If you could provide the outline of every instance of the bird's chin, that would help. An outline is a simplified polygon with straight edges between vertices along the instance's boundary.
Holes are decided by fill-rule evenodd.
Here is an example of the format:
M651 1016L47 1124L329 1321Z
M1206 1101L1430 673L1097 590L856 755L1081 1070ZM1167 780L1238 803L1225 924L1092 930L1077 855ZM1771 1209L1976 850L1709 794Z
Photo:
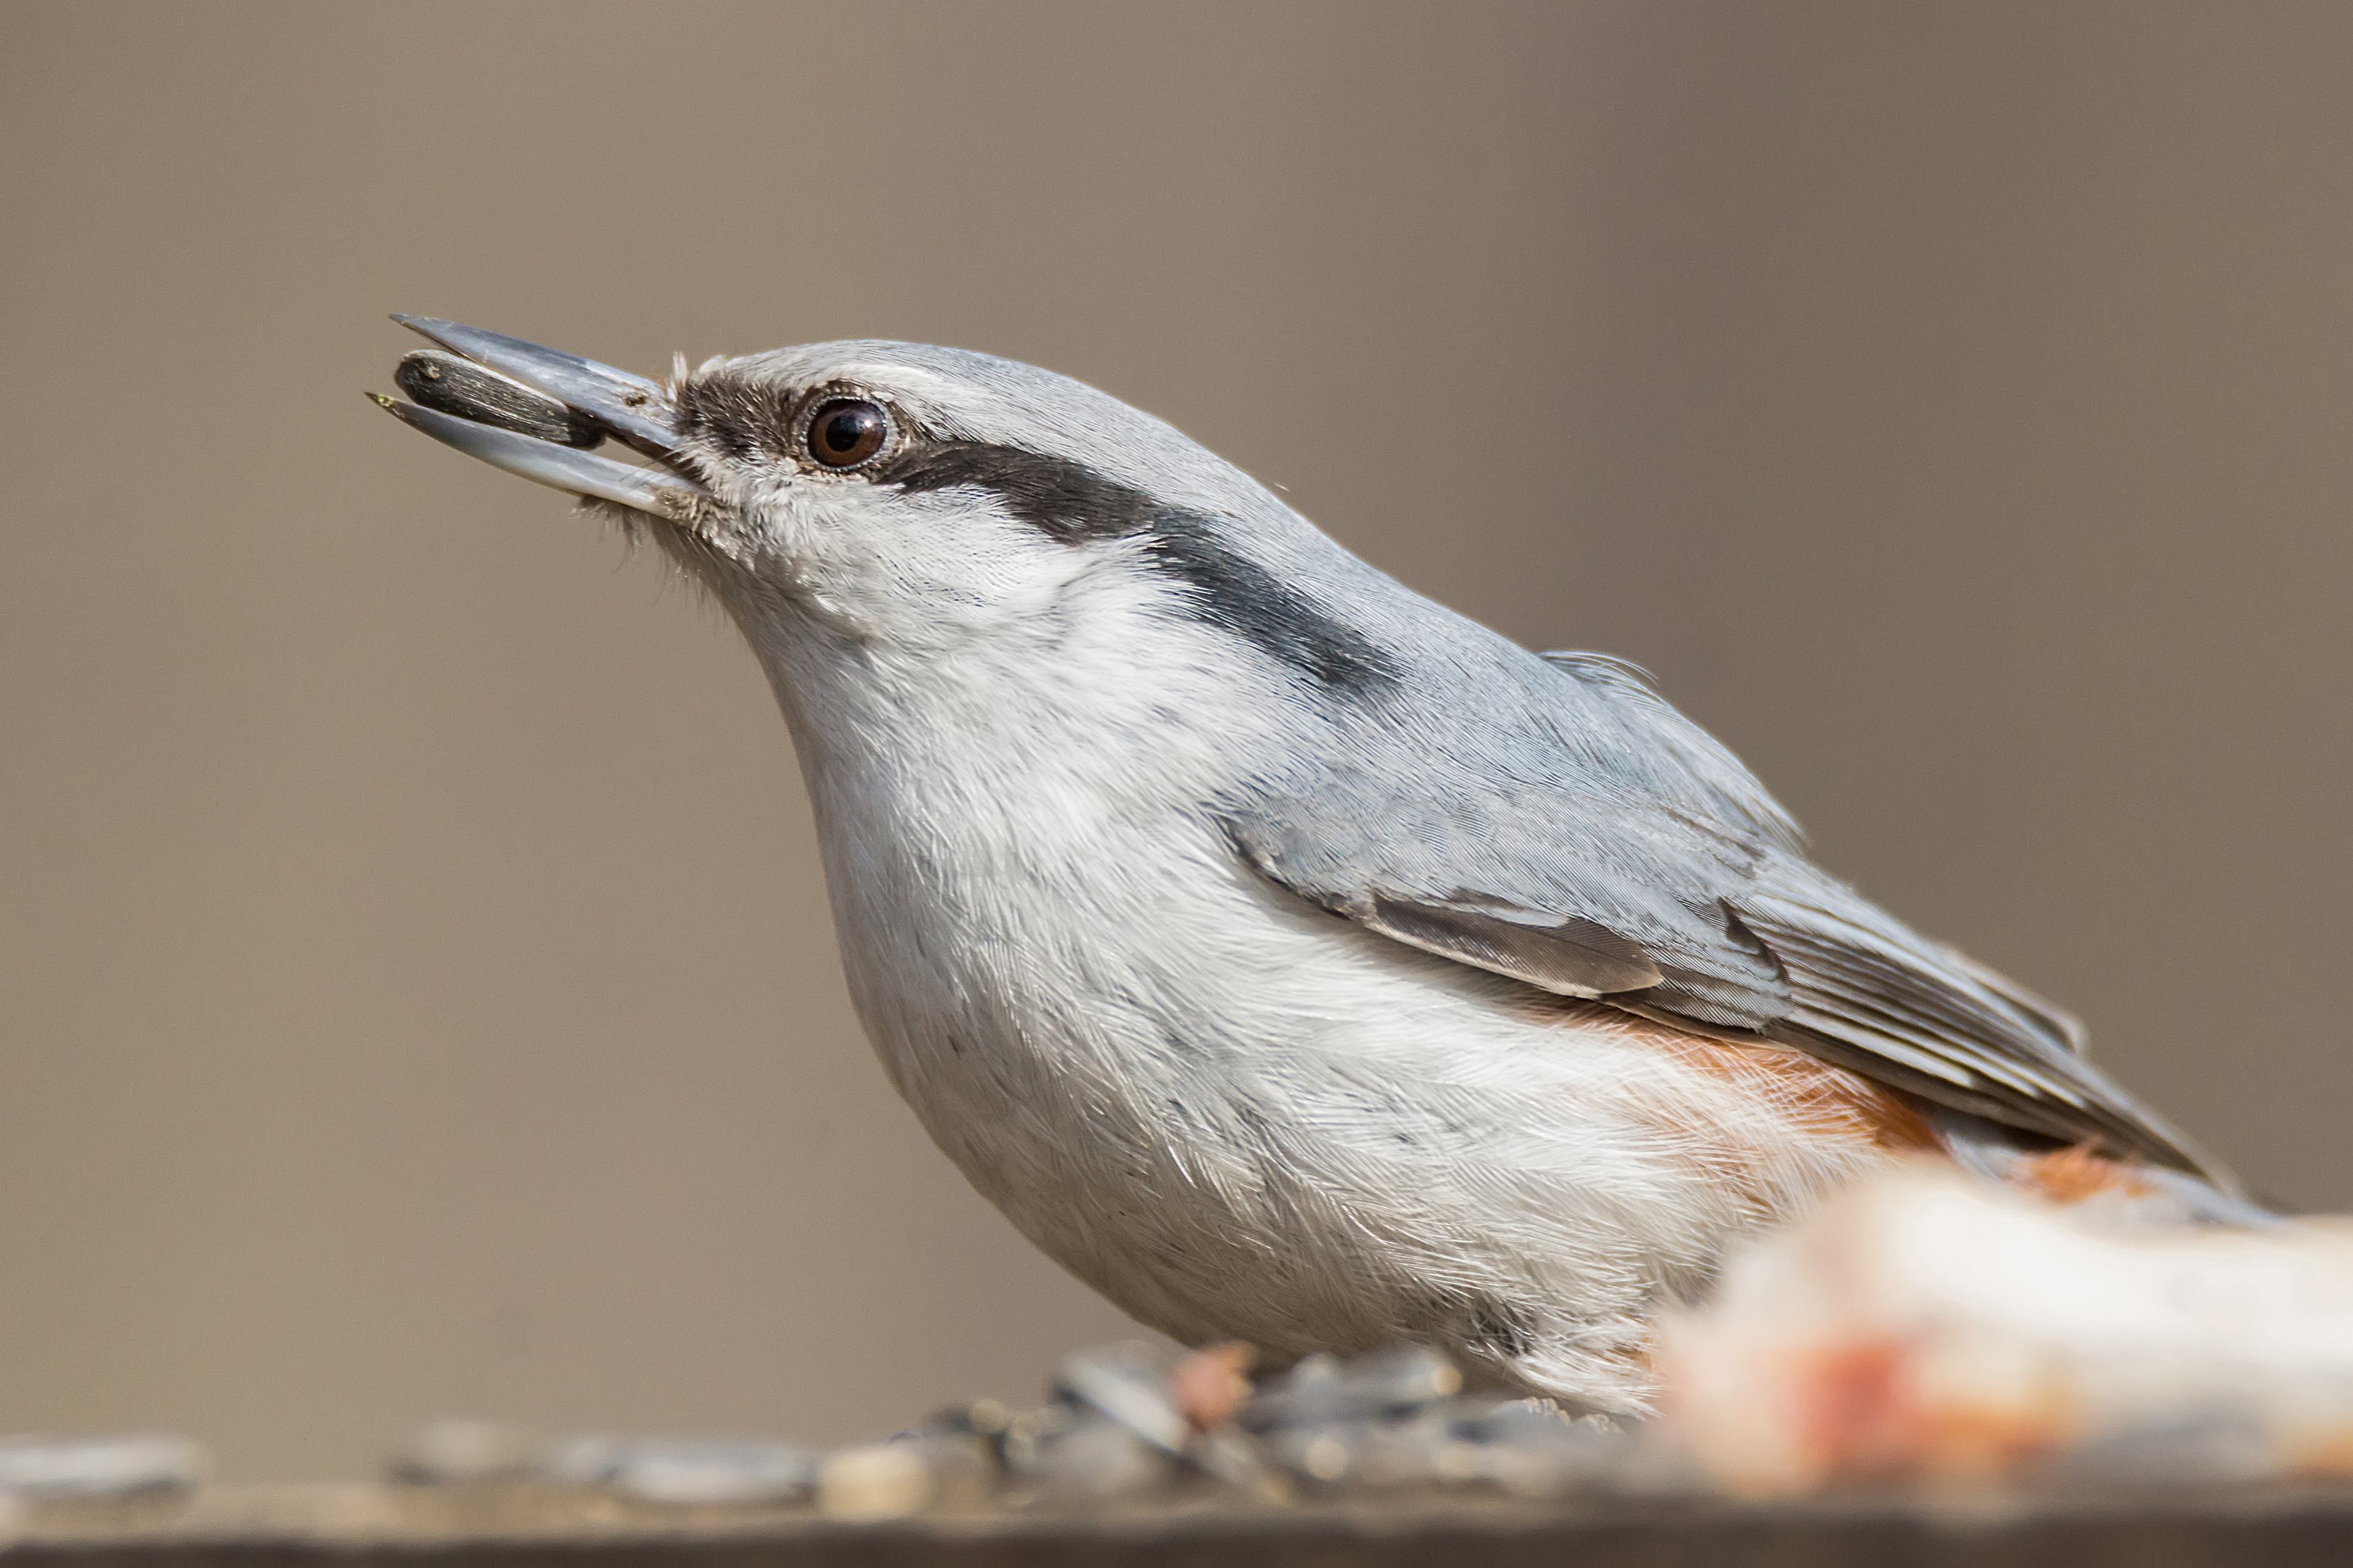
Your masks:
M396 315L394 319L489 374L469 383L427 372L427 381L403 377L405 386L426 389L434 405L371 394L372 400L410 426L504 471L579 497L596 510L617 509L628 521L645 516L700 534L717 506L681 452L672 394L659 384L607 365L499 333L431 318ZM527 411L542 403L570 429L586 429L585 440L555 441L530 432L544 423ZM650 466L617 461L586 449L609 437L651 460Z
M668 513L600 495L580 494L577 514L609 523L633 545L650 545L668 556L692 579L724 598L741 590L744 583L771 575L741 535L733 512L714 499L703 499Z

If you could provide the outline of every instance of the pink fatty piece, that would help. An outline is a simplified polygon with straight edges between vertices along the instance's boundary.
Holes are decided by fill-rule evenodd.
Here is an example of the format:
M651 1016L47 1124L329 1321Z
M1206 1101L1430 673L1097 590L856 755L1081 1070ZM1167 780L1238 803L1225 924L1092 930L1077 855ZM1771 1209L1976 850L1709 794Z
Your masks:
M1669 1317L1658 1334L1663 1429L1719 1487L1750 1496L1797 1496L1852 1485L2063 1480L2138 1484L2353 1476L2353 1226L2341 1220L2301 1220L2248 1228L2152 1222L2116 1204L2054 1204L1923 1161L1837 1195L1812 1215L1736 1252L1706 1305Z
M1171 1392L1177 1407L1197 1432L1208 1432L1226 1426L1252 1394L1253 1387L1249 1373L1258 1358L1255 1348L1242 1342L1228 1342L1196 1349L1179 1360L1169 1373Z

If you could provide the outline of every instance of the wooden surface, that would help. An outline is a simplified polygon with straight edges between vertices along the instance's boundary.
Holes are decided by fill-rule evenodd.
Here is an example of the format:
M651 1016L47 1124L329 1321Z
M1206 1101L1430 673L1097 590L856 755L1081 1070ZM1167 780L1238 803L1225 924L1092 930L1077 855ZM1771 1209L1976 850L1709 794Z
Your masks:
M889 1565L1150 1565L1154 1568L1229 1565L1577 1564L1580 1568L1662 1568L1722 1564L1748 1568L2002 1564L2004 1568L2202 1568L2206 1564L2333 1565L2353 1563L2353 1492L2273 1492L2150 1500L1861 1500L1833 1505L1762 1507L1674 1499L1554 1502L1396 1500L1244 1512L1200 1501L1099 1514L974 1512L855 1526L790 1510L653 1509L586 1494L513 1488L241 1487L121 1501L20 1506L1 1522L0 1556L9 1568L367 1568L379 1564L479 1564L490 1568L885 1568Z

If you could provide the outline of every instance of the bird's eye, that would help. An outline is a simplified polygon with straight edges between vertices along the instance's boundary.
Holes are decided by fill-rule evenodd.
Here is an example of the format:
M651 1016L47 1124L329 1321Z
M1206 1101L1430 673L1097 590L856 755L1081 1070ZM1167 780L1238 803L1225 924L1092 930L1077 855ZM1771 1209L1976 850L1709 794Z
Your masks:
M838 469L852 468L872 458L883 447L891 430L888 417L879 405L862 400L840 399L826 403L818 409L807 426L807 444L810 456L820 465Z

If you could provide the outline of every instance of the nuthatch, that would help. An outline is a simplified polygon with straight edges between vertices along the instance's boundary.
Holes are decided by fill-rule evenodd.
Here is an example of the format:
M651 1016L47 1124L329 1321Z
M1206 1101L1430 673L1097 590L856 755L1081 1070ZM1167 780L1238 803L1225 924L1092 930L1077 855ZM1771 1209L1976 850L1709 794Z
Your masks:
M741 628L773 684L807 776L849 989L891 1079L971 1183L1045 1251L1138 1319L1187 1342L1243 1338L1279 1357L1416 1339L1443 1346L1482 1379L1601 1411L1645 1407L1649 1319L1705 1286L1726 1242L1909 1153L1951 1159L1990 1178L2128 1190L2189 1216L2253 1217L2229 1175L2085 1060L2076 1025L2030 992L1900 923L1810 862L1794 823L1731 754L1609 658L1529 652L1373 570L1244 474L1166 425L1074 380L979 353L886 342L836 342L708 363L663 384L479 329L404 316L402 321L507 385L441 374L437 408L381 400L406 421L479 458L614 509L709 588ZM618 463L578 444L584 423L652 459Z

